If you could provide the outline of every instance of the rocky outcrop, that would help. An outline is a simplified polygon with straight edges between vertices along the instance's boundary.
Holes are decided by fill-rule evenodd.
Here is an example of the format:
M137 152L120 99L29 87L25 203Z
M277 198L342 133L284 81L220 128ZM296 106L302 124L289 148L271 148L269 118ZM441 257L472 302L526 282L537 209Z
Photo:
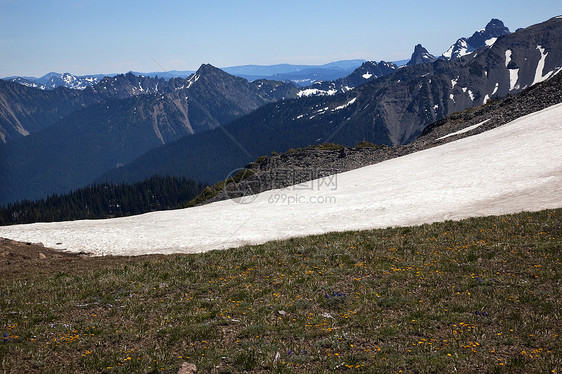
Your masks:
M405 65L407 66L411 66L421 64L431 63L437 60L437 58L431 54L420 44L419 44L415 46L414 51L409 62Z

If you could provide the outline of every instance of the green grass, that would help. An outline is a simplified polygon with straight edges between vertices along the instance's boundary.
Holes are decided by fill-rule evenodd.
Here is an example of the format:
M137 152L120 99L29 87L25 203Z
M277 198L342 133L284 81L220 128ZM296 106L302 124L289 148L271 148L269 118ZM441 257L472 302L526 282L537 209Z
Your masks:
M562 209L474 219L404 228L327 234L201 254L126 258L92 258L54 261L57 272L33 271L41 263L30 261L29 272L0 281L0 331L9 334L9 341L0 345L0 366L4 372L83 373L176 372L184 360L196 364L199 372L224 373L245 372L304 373L367 372L549 373L562 371L561 317L562 303Z

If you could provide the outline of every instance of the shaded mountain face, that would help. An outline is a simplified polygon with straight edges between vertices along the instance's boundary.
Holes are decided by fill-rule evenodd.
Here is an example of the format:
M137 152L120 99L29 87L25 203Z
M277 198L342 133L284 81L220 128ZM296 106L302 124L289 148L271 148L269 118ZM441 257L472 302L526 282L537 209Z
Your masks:
M158 87L167 82L161 79L137 77L131 74L103 78L99 83L81 90L75 90L61 87L51 90L43 90L22 85L17 83L0 80L0 141L3 143L43 130L72 113L112 98L122 99L141 94L147 94L158 92Z
M59 89L52 91L34 90L34 94L50 95L58 91L69 94L109 98L72 112L42 131L10 141L0 149L0 204L25 198L30 199L41 198L53 193L63 193L90 183L103 172L130 162L149 150L185 136L215 128L251 112L267 103L288 97L295 97L296 87L290 84L267 81L258 81L250 83L244 79L232 76L210 65L204 65L188 79L173 79L168 81L129 74L105 79L99 84L82 91ZM32 89L10 82L4 82L25 89Z
M411 66L421 64L431 63L438 59L437 58L429 53L421 44L419 44L415 46L414 51L409 62L405 65L407 66Z
M555 75L562 67L562 18L555 18L545 22L503 37L492 46L464 59L455 61L438 60L433 63L409 66L399 69L392 74L373 80L350 91L332 96L309 97L267 105L225 127L228 133L216 130L185 138L150 152L128 165L105 174L99 181L138 181L155 174L185 175L200 181L211 183L224 179L230 171L272 151L283 152L291 149L329 142L352 146L364 140L377 144L407 144L416 138L427 125L452 113L483 104L496 97L511 95ZM237 139L237 145L231 138Z
M158 96L141 95L121 100L111 99L71 114L42 132L12 141L0 149L0 173L3 177L0 187L0 198L2 202L13 201L23 198L35 199L49 194L66 192L70 189L87 184L94 178L108 169L122 165L133 160L143 153L170 140L193 133L192 127L182 108L182 103L173 98Z
M123 99L140 95L162 94L189 97L194 110L193 115L197 118L193 121L198 129L210 128L248 113L264 104L281 99L295 97L296 89L293 85L263 81L249 83L244 79L232 76L210 65L204 65L187 79L177 78L169 80L139 76L130 73L101 79L98 83L81 90L73 90L60 87L53 90L42 90L21 85L17 83L0 80L0 142L5 143L11 140L45 129L73 112L110 99Z
M503 22L497 19L493 19L486 25L485 29L477 31L469 38L461 38L446 51L441 57L441 58L449 60L456 60L471 53L480 48L493 45L499 37L510 34L510 32L508 28L504 26Z
M71 113L102 100L88 93L62 88L48 91L27 87L18 83L0 80L0 144L44 129Z

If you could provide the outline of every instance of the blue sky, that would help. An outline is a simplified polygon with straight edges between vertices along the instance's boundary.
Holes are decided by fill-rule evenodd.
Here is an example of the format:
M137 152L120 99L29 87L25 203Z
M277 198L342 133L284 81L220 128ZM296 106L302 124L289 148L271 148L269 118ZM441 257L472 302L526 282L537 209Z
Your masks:
M0 77L15 75L40 76L51 71L68 72L75 74L116 73L131 71L196 70L201 63L209 63L221 67L249 64L269 65L278 63L321 64L333 61L358 58L389 61L409 58L415 44L421 43L433 54L439 55L461 36L470 36L476 30L484 27L491 18L500 18L511 31L544 21L562 13L560 0L461 1L377 0L282 0L183 0L142 1L116 0L0 0Z

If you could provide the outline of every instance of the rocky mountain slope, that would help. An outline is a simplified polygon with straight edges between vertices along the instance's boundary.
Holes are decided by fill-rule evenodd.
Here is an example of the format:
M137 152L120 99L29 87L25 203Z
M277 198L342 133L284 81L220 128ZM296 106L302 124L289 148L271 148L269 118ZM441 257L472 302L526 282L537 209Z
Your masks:
M198 71L186 79L176 78L168 80L144 76L135 75L131 73L103 78L96 84L81 90L74 90L61 87L51 90L43 90L28 87L12 82L0 80L0 141L4 143L45 129L73 112L110 99L124 99L140 95L162 94L174 97L188 97L194 109L195 123L205 122L195 127L213 127L249 112L267 103L281 99L295 97L297 89L291 84L262 80L249 83L244 79L230 75L210 65L202 65Z
M232 174L229 179L207 189L193 204L198 205L228 199L239 198L268 190L282 188L293 185L304 184L312 179L322 178L416 152L487 131L526 115L534 113L562 102L562 74L559 74L549 80L531 87L514 96L496 100L482 106L455 113L426 127L421 136L410 144L391 147L364 142L352 147L330 144L291 150L285 153L262 157L247 165L239 171L239 178L235 181Z
M17 83L0 80L0 144L41 130L51 125L65 116L75 111L98 102L96 98L77 91L62 88L51 91L44 91L34 88L27 87Z
M554 18L546 22L500 38L494 45L485 47L460 61L438 61L401 68L393 74L377 79L346 94L350 101L355 98L354 105L356 109L351 116L339 117L332 111L316 114L319 108L332 108L341 105L341 98L327 98L305 110L301 107L295 113L295 117L302 115L303 120L321 117L326 121L342 124L345 120L347 128L357 118L363 118L365 125L386 133L392 144L405 144L420 133L426 125L451 113L482 104L494 97L503 97L520 91L551 76L562 67L561 42L562 19ZM376 143L387 142L383 136L372 141Z
M53 193L63 193L90 183L102 173L130 162L149 150L188 135L215 128L253 111L266 103L282 99L287 95L294 96L296 89L294 85L268 81L249 82L241 78L232 76L210 65L204 65L188 79L173 79L168 81L146 77L138 77L132 74L105 78L98 84L82 91L70 90L61 88L51 91L34 90L34 97L45 95L50 97L59 92L81 99L88 96L93 101L101 97L106 99L70 113L41 132L10 141L0 149L0 204L25 198L30 199L41 198ZM26 87L8 82L4 83L21 90L31 90Z
M166 80L135 76L131 74L102 78L96 85L90 86L82 90L78 90L61 87L50 90L43 90L0 79L0 143L6 143L12 140L43 130L72 113L108 99L122 99L142 94L148 94L159 92L159 88L166 90Z

